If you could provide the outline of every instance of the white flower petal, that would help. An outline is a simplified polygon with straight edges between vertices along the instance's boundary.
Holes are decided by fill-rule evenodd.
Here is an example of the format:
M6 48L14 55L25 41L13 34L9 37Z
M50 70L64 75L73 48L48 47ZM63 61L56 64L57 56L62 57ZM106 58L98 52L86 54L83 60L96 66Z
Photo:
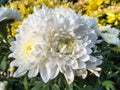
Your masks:
M76 70L76 75L78 76L82 76L83 80L84 79L86 78L88 73L87 70L83 69L84 70Z
M71 64L71 68L73 69L77 69L78 67L77 59L76 61L75 59L73 64Z
M86 67L86 66L85 62L83 62L79 60L78 63L78 68L81 69L85 69Z
M96 75L98 77L100 77L100 74L95 70L87 69Z
M50 70L48 68L44 66L45 67L40 67L40 74L42 79L46 84L50 78L50 74L49 76Z
M14 72L13 77L19 77L24 75L27 71L25 67L24 66L20 66L22 67L19 67L15 73Z
M34 11L37 15L37 11L40 9L38 7L34 6Z
M8 18L6 17L2 17L1 16L0 21L2 21L6 19Z
M90 54L92 53L92 50L89 48L87 48L87 53Z
M21 17L21 13L20 13L12 7L8 9L9 8L4 7L0 7L0 21L7 19L10 19L21 20L21 19L20 15Z
M66 67L66 69L63 74L64 74L65 77L69 85L70 84L73 82L74 78L74 74L71 68L70 67Z
M13 60L10 64L10 66L17 66L22 65L23 62L21 62L18 60Z
M31 77L29 78L37 76L39 71L39 67L37 66L29 70L28 75L28 77Z
M50 79L54 79L59 73L59 71L60 71L58 66L56 65L55 67L51 69L50 75Z
M80 57L80 61L85 62L89 60L90 58L90 56L88 55L82 55L84 56Z
M92 56L90 56L90 61L92 62L96 62L97 60L98 59Z

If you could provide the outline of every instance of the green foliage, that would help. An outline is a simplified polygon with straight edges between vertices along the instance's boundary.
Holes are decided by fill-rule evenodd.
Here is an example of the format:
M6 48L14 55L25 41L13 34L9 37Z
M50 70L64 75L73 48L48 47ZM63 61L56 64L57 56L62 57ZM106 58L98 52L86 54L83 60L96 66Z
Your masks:
M8 82L7 90L25 90L24 86L22 82L22 79L21 78L15 79L17 78L8 78L6 79Z
M0 22L0 54L1 52L0 58L0 62L1 62L0 66L0 70L6 70L6 68L8 63L7 59L8 61L8 55L10 51L9 50L9 42L7 38L8 33L7 32L7 26L8 28L9 24L11 22L10 20L7 24L7 21L2 21L4 22Z
M0 0L0 5L4 4L8 2L8 0Z
M103 82L102 85L105 86L106 90L115 90L115 88L113 84L115 83L111 82L113 81L107 80Z

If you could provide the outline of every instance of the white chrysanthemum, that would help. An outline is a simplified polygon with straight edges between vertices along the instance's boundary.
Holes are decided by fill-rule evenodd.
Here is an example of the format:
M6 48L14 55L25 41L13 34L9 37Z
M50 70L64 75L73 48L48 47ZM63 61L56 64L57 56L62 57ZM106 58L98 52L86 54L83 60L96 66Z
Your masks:
M119 35L120 31L118 29L114 28L113 28L109 25L105 25L107 26L100 26L99 28L100 36L102 36L102 37L107 43L116 45L120 44L120 41L118 37L119 37Z
M63 73L66 79L69 84L73 82L76 69L77 70L85 70L85 71L89 70L96 74L98 76L99 76L95 67L101 64L101 60L99 60L96 58L90 55L92 52L91 48L92 47L88 46L96 40L93 40L88 38L92 35L88 31L92 29L86 24L85 18L78 13L77 15L73 10L69 9L71 8L65 9L62 7L57 8L53 9L49 9L45 6L43 5L42 9L38 9L36 6L34 9L34 13L30 15L29 15L28 19L24 20L23 23L20 27L16 36L16 40L12 42L11 41L11 46L10 48L13 53L10 54L10 58L11 57L15 58L15 60L11 62L11 66L17 66L18 68L16 72L14 73L14 77L18 77L24 75L28 70L28 76L31 77L35 77L40 71L40 74L44 82L48 82L49 79L54 79L59 73L59 72ZM79 75L82 77L83 73Z
M116 45L120 44L120 41L118 37L117 36L117 35L106 33L102 33L101 37L102 35L102 37L107 43Z
M21 13L20 13L12 7L8 9L9 8L4 7L0 7L0 21L7 19L10 19L21 20L20 15L21 17Z

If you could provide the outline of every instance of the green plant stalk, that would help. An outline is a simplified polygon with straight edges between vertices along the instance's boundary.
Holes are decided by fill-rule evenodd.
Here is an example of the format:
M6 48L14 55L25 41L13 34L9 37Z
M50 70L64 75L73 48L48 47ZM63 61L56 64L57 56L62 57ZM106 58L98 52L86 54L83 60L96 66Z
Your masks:
M30 90L28 82L28 80L27 76L25 76L23 82L23 83L25 90Z

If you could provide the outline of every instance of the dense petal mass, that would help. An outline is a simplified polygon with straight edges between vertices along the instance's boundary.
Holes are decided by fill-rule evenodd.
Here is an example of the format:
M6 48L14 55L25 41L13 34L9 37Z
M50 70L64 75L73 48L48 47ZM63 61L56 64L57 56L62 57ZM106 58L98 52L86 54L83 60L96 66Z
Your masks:
M94 19L87 17L82 16L80 13L74 13L76 12L69 8L66 9L62 7L59 7L54 9L50 9L44 5L43 4L42 9L35 7L34 8L34 13L30 15L29 15L27 19L23 21L23 23L19 28L18 33L16 36L16 40L12 42L11 41L11 46L10 48L12 52L9 56L15 58L15 60L11 62L12 67L13 66L17 66L18 68L16 72L14 74L15 78L23 75L28 71L28 76L30 77L34 77L38 75L39 72L44 82L48 82L50 78L51 79L54 79L59 73L60 71L63 75L64 73L65 78L69 84L73 82L74 80L75 72L78 72L80 77L81 75L84 79L87 75L87 70L89 70L93 72L97 76L99 76L96 67L102 63L98 64L95 63L100 62L102 61L90 55L92 52L92 48L97 40L97 35L95 32L96 27L95 19ZM91 22L91 25L88 24ZM24 64L24 68L22 67ZM84 71L85 73L82 72Z

